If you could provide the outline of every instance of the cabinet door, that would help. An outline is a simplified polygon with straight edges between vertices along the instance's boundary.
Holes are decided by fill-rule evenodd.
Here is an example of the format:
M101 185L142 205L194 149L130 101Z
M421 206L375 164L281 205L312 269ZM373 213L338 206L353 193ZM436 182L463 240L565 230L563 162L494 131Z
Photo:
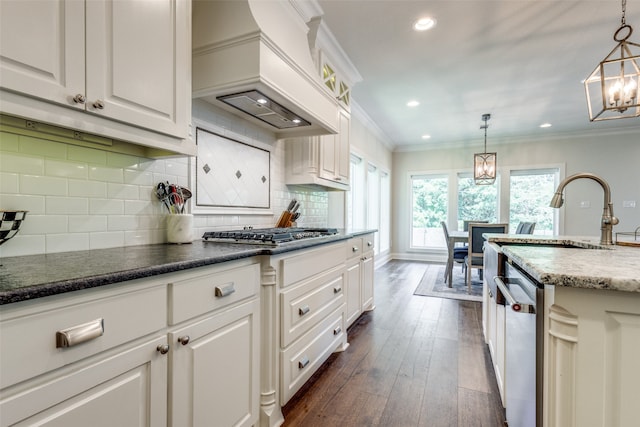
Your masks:
M259 412L259 333L258 328L259 306L258 299L249 302L229 310L193 323L171 332L168 337L172 347L171 381L172 385L170 392L171 426L176 427L220 426L249 426L257 424Z
M0 395L0 425L61 427L76 426L108 427L119 426L166 426L167 411L166 407L168 355L162 355L157 350L158 345L166 344L166 334L157 337L106 355L96 357L91 361L78 362L53 373L2 391Z
M341 110L339 120L339 133L338 138L339 140L337 152L337 175L342 183L349 184L350 180L350 117L348 113Z
M72 101L76 94L84 95L85 91L84 1L72 0L32 0L28 1L0 1L0 86L15 91L84 110L84 104Z
M346 286L346 323L348 328L358 317L361 313L361 277L360 259L357 258L352 261L351 265L347 265L347 273L346 277L347 281Z
M362 310L365 311L372 310L374 301L374 259L373 252L368 252L363 256L362 263Z
M156 0L152 2L144 2L137 0L91 0L86 3L86 27L87 111L121 121L182 138L187 137L187 113L190 109L190 73L190 2L175 0Z
M350 119L348 113L341 110L339 113L339 133L336 135L325 135L320 137L320 159L319 176L325 179L338 182L349 185L350 159Z

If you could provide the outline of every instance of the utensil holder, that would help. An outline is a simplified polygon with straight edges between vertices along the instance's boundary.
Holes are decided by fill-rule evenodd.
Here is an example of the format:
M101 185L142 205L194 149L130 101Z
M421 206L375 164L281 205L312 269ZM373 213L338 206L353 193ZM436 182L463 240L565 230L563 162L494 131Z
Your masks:
M193 227L193 214L172 214L167 216L167 241L170 243L176 243L180 244L185 243L192 243Z

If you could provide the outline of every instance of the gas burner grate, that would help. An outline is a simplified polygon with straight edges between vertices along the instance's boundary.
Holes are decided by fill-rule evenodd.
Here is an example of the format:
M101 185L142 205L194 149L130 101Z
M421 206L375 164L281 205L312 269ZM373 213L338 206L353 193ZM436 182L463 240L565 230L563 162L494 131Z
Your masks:
M205 232L202 237L204 241L234 243L239 243L254 244L276 246L279 244L294 241L312 238L323 237L337 234L338 230L334 228L274 228L258 229L246 228L242 230L233 230Z

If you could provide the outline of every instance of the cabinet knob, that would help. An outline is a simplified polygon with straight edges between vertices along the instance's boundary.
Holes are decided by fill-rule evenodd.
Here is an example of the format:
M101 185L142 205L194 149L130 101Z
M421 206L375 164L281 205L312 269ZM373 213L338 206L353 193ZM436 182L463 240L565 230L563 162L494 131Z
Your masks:
M333 332L334 335L339 335L342 331L341 327L339 326L335 328Z
M170 348L171 347L167 344L159 344L156 349L159 353L163 355L168 353Z
M182 336L178 338L178 342L183 345L187 345L189 343L190 339L190 338L187 334L186 336Z
M343 289L339 286L335 286L333 290L334 290L334 294L337 294L341 292L342 290Z
M357 246L353 246L352 249L353 252L358 252L359 248Z
M341 177L337 176L333 178L335 179L333 180L337 181L341 181L342 179Z
M80 104L84 104L86 101L86 99L83 94L77 94L71 99L75 102L74 103Z
M371 241L368 241L367 244L367 246L371 247L373 244Z
M97 100L93 103L93 107L100 110L104 109L104 102L101 100Z

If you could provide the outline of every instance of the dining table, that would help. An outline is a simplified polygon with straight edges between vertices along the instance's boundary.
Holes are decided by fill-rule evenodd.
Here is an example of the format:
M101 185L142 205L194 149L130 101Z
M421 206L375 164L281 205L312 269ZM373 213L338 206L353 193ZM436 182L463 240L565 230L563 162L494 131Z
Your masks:
M449 236L447 244L449 249L448 252L448 257L446 270L445 270L448 275L448 287L452 288L452 272L454 260L453 257L453 249L456 243L461 242L468 243L469 237L468 231L462 231L457 230L453 231L449 231Z

